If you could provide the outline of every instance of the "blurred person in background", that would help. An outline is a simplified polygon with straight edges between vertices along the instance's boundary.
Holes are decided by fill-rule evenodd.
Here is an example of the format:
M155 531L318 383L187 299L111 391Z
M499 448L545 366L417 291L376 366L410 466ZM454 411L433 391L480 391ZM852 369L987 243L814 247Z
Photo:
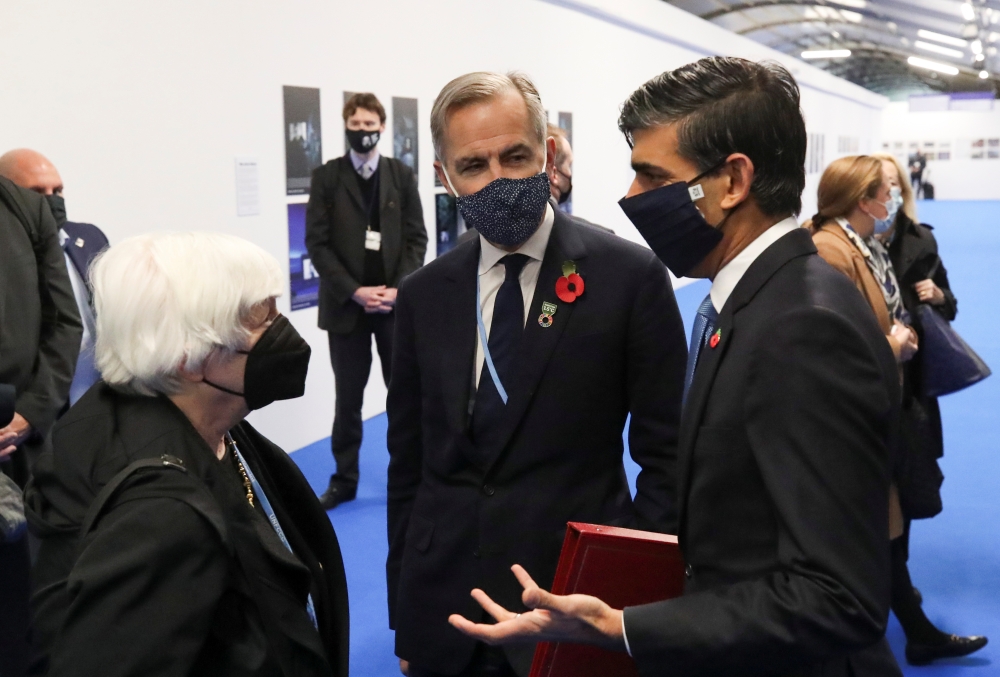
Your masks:
M555 140L555 154L553 162L547 168L549 176L550 192L552 199L560 208L568 202L571 196L573 186L572 179L573 151L565 131L556 125L549 123L547 129L547 135Z
M892 228L902 201L900 175L879 158L868 156L848 156L832 162L823 173L818 190L818 212L809 223L820 256L851 279L871 306L897 359L903 384L907 370L920 361L913 359L919 348L919 339L903 301L897 277L889 255L878 236L884 236ZM965 655L981 648L987 641L981 637L960 637L943 633L933 626L923 613L907 569L908 531L899 488L904 478L903 471L920 441L920 433L913 429L919 419L914 417L913 401L903 398L900 422L900 439L893 468L894 481L890 498L890 530L892 562L892 607L907 633L907 661L914 664L926 664L937 658Z
M44 196L59 229L59 238L83 327L80 349L70 390L69 405L74 404L100 377L94 364L93 345L95 319L92 307L92 291L89 285L89 268L96 256L108 246L108 239L99 228L91 224L67 221L63 181L57 169L47 158L36 151L28 149L17 149L0 156L0 174L22 187Z
M892 542L893 583L892 607L907 637L907 659L911 664L922 665L939 658L967 655L987 645L986 637L961 637L943 632L933 625L922 610L922 598L912 584L908 568L910 527L912 519L931 518L942 510L940 487L944 477L937 463L944 453L941 415L937 399L922 395L922 360L914 359L903 364L903 397L901 438L904 470L900 475L899 488L904 524L903 534ZM949 322L957 316L957 301L950 288L947 272L939 255L932 227L918 222L914 191L905 178L905 171L893 155L878 153L872 155L881 161L898 209L887 230L875 236L874 248L889 260L899 284L899 294L916 330L920 333L918 306L926 303Z
M327 511L356 497L359 474L359 454L363 433L362 412L364 392L371 371L372 341L374 337L385 385L389 385L397 287L401 279L423 265L428 240L414 171L400 160L381 156L377 144L385 130L386 112L374 93L356 93L347 100L342 112L349 149L345 155L324 164L313 172L306 218L306 245L312 262L320 277L318 325L327 332L335 389L335 408L330 447L337 467L319 501Z
M346 677L348 666L348 612L346 582L337 536L304 477L289 456L243 420L253 410L303 395L311 350L274 303L286 283L274 257L244 239L215 233L152 233L128 239L99 256L92 275L97 313L96 356L102 379L54 427L51 450L42 455L24 497L30 530L41 542L33 573L33 605L39 652L33 667L35 674L80 677L226 675Z

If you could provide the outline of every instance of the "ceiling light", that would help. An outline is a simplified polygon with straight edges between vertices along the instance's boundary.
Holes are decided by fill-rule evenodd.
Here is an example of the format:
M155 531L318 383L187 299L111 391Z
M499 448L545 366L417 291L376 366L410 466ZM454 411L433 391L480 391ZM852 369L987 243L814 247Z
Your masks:
M817 59L840 58L848 57L851 55L851 51L847 49L835 49L833 50L819 50L803 51L800 56L804 59Z
M963 52L950 48L918 40L913 43L915 47L928 51L955 58L960 58L964 56Z
M840 10L840 13L844 19L850 22L855 23L859 23L863 20L863 16L859 13L847 10Z
M960 70L956 67L925 59L911 56L906 60L910 65L951 75L957 75Z
M975 54L981 54L983 50L982 42L978 39L971 42L970 47L971 51Z
M864 0L830 0L834 4L861 9L865 8L868 3Z
M962 17L967 21L971 21L975 19L975 11L970 3L963 3L960 8Z
M981 70L979 73L979 78L982 79L986 79L989 77L989 73L985 70Z
M835 39L839 39L841 36L841 34L837 31L832 31L831 36L835 38Z
M985 55L981 53L975 55L975 59L974 57L975 62L980 62L985 60Z
M923 29L919 29L917 32L918 37L958 47L965 47L969 44L966 40L938 33Z

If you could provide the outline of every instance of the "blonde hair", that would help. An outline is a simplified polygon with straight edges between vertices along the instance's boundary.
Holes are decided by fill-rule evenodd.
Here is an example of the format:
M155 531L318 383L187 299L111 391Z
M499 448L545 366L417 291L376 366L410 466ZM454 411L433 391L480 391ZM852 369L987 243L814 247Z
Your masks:
M523 98L526 104L531 124L540 145L544 146L546 140L547 116L536 87L528 76L519 72L513 71L506 74L487 72L474 72L457 77L444 86L434 102L431 113L431 129L433 145L437 159L443 163L445 159L443 155L444 140L449 116L454 111L467 106L494 98L503 93L513 91L518 92Z
M91 270L96 316L96 364L105 382L124 391L147 396L175 393L180 384L180 365L196 368L219 345L235 350L245 345L249 332L243 324L252 308L283 292L284 280L281 268L273 256L249 241L230 235L202 232L155 232L128 238L99 255Z
M916 207L916 202L912 187L908 179L908 172L896 157L888 153L873 153L872 156L881 160L891 162L896 167L899 177L901 193L903 200L902 210L913 222L918 222Z
M883 180L881 160L871 156L846 156L833 161L825 170L820 180L817 193L817 214L803 225L816 231L830 220L847 216L862 199L875 197Z

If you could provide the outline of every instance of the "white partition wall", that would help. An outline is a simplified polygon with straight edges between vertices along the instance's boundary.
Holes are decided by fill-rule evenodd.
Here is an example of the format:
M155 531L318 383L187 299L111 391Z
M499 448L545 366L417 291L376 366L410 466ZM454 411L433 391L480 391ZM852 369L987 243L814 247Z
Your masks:
M343 154L341 111L344 91L373 91L389 106L393 96L419 99L420 187L428 231L436 230L429 114L435 94L451 77L473 70L522 70L534 77L548 110L573 112L574 212L615 229L622 237L639 238L616 204L631 180L628 149L615 127L620 104L635 88L654 75L706 55L721 54L777 59L790 67L801 84L814 166L804 198L804 217L813 214L819 169L839 154L874 149L885 99L656 0L372 0L363 3L338 0L290 0L279 3L177 0L147 3L106 0L99 3L44 1L11 3L0 22L0 152L17 147L33 147L50 157L63 174L69 218L98 224L114 242L149 229L208 229L237 234L260 244L284 263L288 260L287 203L303 199L285 196L282 85L320 88L324 160ZM314 348L306 396L298 401L278 403L252 416L255 426L290 451L328 435L333 411L333 383L324 333L317 329L315 308L289 313L292 320ZM235 158L255 158L259 167L259 216L236 216ZM364 407L366 417L384 410L384 393L376 357ZM391 132L379 146L384 154L392 154ZM287 296L278 305L289 312Z

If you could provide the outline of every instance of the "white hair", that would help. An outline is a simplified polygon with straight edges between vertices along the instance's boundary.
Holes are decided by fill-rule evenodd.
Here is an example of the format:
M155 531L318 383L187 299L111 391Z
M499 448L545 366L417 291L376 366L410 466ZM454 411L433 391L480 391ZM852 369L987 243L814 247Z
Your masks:
M536 87L528 76L519 72L513 71L506 74L490 72L473 72L455 78L444 87L435 100L431 113L431 123L432 141L437 159L444 163L443 151L445 134L449 115L460 108L494 98L507 92L518 92L523 98L526 104L531 124L540 145L544 145L547 137L547 115Z
M96 315L96 363L106 383L122 390L148 396L175 393L180 385L179 367L198 368L214 347L221 346L232 349L243 347L249 334L243 323L252 307L282 294L284 286L283 273L275 258L256 245L235 236L204 232L159 232L136 236L125 240L101 254L91 269Z

